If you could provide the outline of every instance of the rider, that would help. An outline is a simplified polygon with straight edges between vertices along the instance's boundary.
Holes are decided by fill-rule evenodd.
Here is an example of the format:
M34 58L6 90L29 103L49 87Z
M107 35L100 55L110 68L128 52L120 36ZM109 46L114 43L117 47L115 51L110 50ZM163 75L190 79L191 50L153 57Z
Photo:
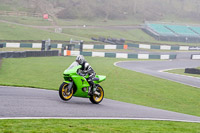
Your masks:
M83 55L78 55L76 58L76 62L83 67L81 67L82 73L79 74L82 76L84 76L84 74L89 74L89 78L87 78L88 83L89 83L92 88L92 89L90 89L88 93L90 94L88 95L92 95L93 91L94 91L93 88L95 88L96 87L94 81L93 83L93 79L94 79L96 74L92 68L89 64L85 59Z

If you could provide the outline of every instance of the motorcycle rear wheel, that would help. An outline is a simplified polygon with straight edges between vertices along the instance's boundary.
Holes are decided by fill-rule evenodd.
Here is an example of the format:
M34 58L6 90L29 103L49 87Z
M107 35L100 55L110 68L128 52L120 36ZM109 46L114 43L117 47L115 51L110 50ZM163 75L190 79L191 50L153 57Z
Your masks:
M68 84L64 82L63 82L60 87L59 90L59 95L62 100L67 101L71 99L73 94L73 87L69 93L68 90L69 89L68 86Z
M99 94L100 92L100 95L93 94L90 98L89 98L92 103L94 104L98 104L103 100L104 96L104 90L103 89L99 84L96 90Z

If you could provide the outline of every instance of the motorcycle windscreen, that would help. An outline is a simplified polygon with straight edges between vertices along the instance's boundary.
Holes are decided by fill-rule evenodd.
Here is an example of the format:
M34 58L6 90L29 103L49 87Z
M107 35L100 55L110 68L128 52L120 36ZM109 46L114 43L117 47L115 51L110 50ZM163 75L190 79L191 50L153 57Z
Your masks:
M79 65L75 60L66 70L69 70Z

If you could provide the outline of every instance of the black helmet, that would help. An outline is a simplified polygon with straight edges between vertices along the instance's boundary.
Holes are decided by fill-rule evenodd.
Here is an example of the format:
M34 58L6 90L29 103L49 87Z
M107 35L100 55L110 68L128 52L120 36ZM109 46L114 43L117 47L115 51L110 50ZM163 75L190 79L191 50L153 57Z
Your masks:
M81 66L85 61L84 56L82 55L78 55L76 58L76 62L78 62Z

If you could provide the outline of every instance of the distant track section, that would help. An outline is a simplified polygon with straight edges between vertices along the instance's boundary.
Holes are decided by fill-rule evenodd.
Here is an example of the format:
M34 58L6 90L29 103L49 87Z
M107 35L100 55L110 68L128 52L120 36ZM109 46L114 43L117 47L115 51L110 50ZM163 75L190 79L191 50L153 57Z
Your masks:
M173 81L187 85L195 87L200 88L200 78L188 76L180 75L164 72L163 71L163 70L174 69L183 69L193 67L198 67L200 66L200 62L199 60L181 59L177 59L177 60L159 61L128 61L120 62L116 63L116 65L122 68L128 69L134 71L139 72L161 78Z

